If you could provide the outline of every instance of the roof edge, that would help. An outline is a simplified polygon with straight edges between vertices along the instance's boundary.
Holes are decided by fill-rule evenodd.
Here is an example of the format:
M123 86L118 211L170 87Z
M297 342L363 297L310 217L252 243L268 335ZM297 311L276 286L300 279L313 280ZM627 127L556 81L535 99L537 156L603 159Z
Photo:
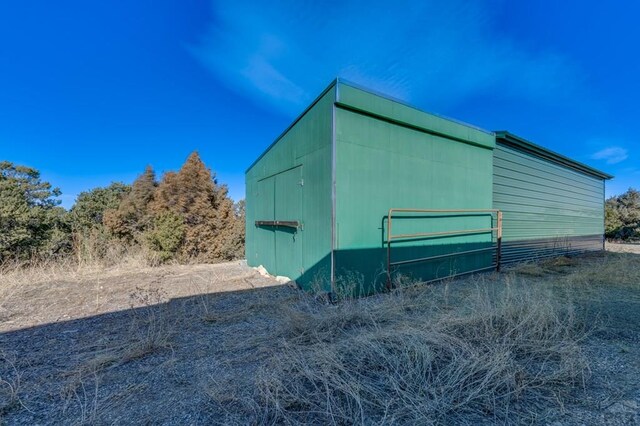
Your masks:
M302 112L295 119L285 130L278 135L275 139L252 163L245 171L245 174L249 172L267 153L273 146L299 122L303 117L308 112L319 102L321 98L325 96L332 88L336 86L338 82L338 78L335 78Z
M340 77L339 77L333 82L348 86L364 92L401 105L414 110L420 113L430 115L449 122L466 127L493 136L495 132L477 126L445 115L424 110L418 107L400 99L377 90L366 87L362 85Z
M489 145L481 143L471 140L444 133L440 131L433 130L425 126L413 124L407 121L399 120L389 116L380 114L345 103L336 100L335 105L340 108L345 110L350 111L400 126L421 132L433 135L454 141L485 149L493 150L495 146L495 136L492 132L489 136L493 136L493 143Z
M614 176L596 169L580 162L531 142L507 131L495 131L496 140L502 143L519 149L550 161L583 173L592 176L607 180L612 179Z

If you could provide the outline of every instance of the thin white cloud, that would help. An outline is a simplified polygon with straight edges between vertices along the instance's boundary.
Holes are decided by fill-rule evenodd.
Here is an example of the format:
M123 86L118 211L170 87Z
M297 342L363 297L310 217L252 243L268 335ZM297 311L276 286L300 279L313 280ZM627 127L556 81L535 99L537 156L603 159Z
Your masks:
M575 90L580 81L580 72L564 57L555 52L527 51L512 40L506 39L495 30L499 25L491 11L497 4L463 0L412 2L376 2L360 0L348 2L299 2L222 0L213 3L213 19L208 31L197 45L190 47L190 51L218 77L228 85L254 99L265 101L290 114L297 113L336 75L407 101L427 100L430 108L443 108L482 93L497 91L505 95L535 102L555 101Z
M621 147L616 146L612 146L601 150L593 154L590 158L597 160L605 160L607 164L616 164L622 162L628 158L628 151Z

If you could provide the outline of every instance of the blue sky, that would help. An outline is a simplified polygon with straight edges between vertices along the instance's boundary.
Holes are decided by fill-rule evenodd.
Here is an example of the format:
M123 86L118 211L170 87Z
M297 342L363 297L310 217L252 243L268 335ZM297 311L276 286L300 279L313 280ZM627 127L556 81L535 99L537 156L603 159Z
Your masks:
M465 121L488 130L506 130L617 176L607 184L607 195L624 192L629 186L640 187L640 142L636 128L640 114L640 71L639 2L465 1L460 0L407 2L343 1L281 1L112 0L105 2L31 0L0 3L0 158L38 168L46 179L62 190L62 205L70 208L78 192L115 181L131 182L150 163L158 173L179 168L190 152L196 149L236 200L244 197L244 170L336 75L403 100L419 108Z

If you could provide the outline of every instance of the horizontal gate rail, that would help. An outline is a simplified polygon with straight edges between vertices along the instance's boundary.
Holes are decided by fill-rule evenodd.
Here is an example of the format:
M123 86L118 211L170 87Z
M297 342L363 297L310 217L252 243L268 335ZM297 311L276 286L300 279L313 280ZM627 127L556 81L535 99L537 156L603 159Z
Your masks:
M497 247L490 247L488 248L476 249L464 251L456 252L445 254L426 257L415 259L401 261L391 262L388 264L391 266L401 265L415 263L423 262L424 261L456 256L460 255L490 251L497 250ZM491 268L494 269L493 265Z
M487 228L467 230L451 231L435 232L427 233L405 234L396 235L390 237L389 241L393 240L402 239L407 239L423 237L438 236L461 235L483 233L487 233L492 232L497 230L497 226L496 228Z
M464 274L494 269L500 272L502 243L502 211L495 209L415 209L391 208L388 213L387 220L388 224L387 229L387 285L391 287L391 267L416 263L464 255L468 254L485 252L496 251L496 265L471 271L464 272ZM445 231L424 233L402 234L393 235L392 230L392 220L394 211L396 213L460 213L472 215L476 213L491 215L493 226L493 217L494 213L496 217L496 225L489 228ZM496 232L496 245L491 247L461 251L419 258L393 262L391 260L391 245L393 241L437 237L489 233L492 233L491 241L493 244L493 233ZM443 278L437 278L426 282L436 281ZM453 274L451 276L462 275L460 274Z

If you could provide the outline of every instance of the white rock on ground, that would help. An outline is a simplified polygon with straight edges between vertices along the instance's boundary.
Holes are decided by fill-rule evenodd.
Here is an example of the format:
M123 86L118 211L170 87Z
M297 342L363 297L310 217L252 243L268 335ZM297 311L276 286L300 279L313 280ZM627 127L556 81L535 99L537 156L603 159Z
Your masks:
M255 270L261 275L265 277L275 278L276 281L281 284L285 284L289 283L294 284L296 283L290 278L285 276L276 276L274 277L268 273L268 272L264 267L262 264L257 267L252 268Z
M263 265L259 265L259 266L254 268L259 274L265 277L268 277L269 275L269 274L266 269L265 269Z

